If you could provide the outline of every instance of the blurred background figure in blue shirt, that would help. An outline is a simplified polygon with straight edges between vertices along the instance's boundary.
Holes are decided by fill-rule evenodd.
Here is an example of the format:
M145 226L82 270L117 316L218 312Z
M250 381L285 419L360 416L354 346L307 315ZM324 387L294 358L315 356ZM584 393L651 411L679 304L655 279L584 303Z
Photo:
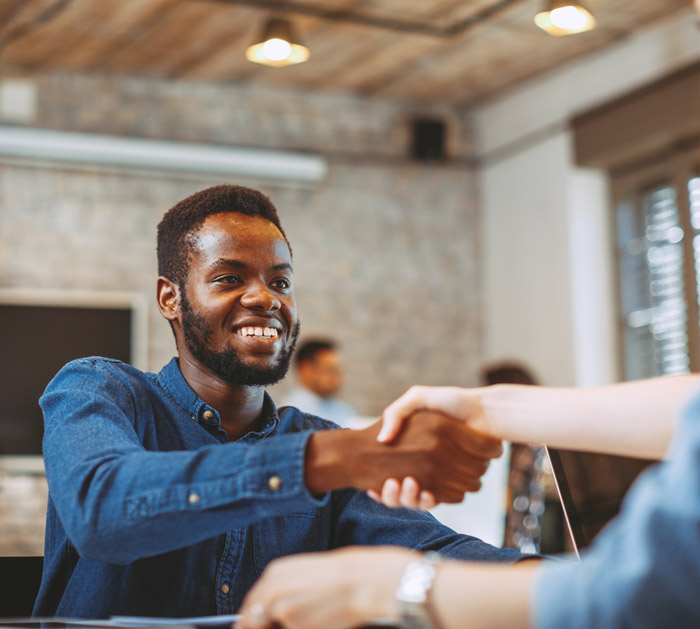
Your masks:
M344 427L349 427L358 414L352 406L337 397L343 382L343 372L340 354L336 342L328 338L313 338L302 343L296 352L295 361L298 385L281 401L280 406L293 406L303 411L332 421Z

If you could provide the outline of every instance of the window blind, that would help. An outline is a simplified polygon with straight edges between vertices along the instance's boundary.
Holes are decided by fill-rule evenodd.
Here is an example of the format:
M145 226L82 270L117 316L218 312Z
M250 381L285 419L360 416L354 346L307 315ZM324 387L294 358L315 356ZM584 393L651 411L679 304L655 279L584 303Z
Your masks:
M697 312L700 301L700 177L679 179L671 176L650 183L641 175L636 186L630 184L615 206L616 238L619 297L622 333L622 361L625 380L636 379L668 374L678 374L700 369L694 349L700 338L700 329L697 322ZM688 257L692 273L688 274Z

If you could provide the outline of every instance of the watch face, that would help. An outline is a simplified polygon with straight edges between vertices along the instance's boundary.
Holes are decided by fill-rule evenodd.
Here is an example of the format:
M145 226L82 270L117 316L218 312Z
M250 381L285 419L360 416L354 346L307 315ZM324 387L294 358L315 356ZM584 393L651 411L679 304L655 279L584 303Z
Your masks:
M436 629L428 613L427 609L423 603L412 603L402 602L400 604L401 626L404 629Z
M409 563L406 567L396 594L397 599L401 601L420 603L424 603L427 599L427 595L432 585L435 574L435 565L428 561L421 559L421 560Z
M396 598L398 602L401 620L401 627L408 629L434 629L435 627L427 606L428 598L436 572L436 566L441 557L436 553L427 553L418 560L410 562L406 567L396 594Z

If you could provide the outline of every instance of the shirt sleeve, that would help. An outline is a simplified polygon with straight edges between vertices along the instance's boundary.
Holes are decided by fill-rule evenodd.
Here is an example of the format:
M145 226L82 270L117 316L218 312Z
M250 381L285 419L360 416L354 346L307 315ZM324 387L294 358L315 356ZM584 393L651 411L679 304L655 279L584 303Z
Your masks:
M640 629L665 626L672 627L700 626L700 598L697 593L697 585L700 581L700 434L700 399L696 399L686 410L669 460L644 472L628 493L618 517L599 534L590 550L582 555L582 562L556 562L539 565L533 589L533 625L540 628L581 627L634 627Z
M354 545L397 545L421 551L434 550L449 558L476 561L512 563L524 558L524 554L512 549L502 549L491 545L475 537L460 534L437 521L431 514L412 509L398 508L389 508L370 499L365 493L352 490L333 491L334 509L339 515L334 528L334 547Z
M187 546L271 515L279 515L295 509L314 508L324 504L328 497L315 498L306 488L303 477L305 448L310 432L301 432L267 438L259 443L214 444L190 451L149 451L144 448L135 420L138 402L125 379L120 379L101 363L83 360L68 364L50 383L41 400L45 419L44 456L51 497L67 534L82 556L104 562L122 564Z

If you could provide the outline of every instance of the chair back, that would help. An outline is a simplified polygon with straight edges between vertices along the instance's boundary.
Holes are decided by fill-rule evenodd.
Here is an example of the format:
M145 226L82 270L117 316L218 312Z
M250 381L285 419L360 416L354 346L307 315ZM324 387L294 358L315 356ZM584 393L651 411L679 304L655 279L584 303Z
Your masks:
M19 617L30 617L41 581L43 565L43 557L30 556L32 557L0 557L0 618Z

